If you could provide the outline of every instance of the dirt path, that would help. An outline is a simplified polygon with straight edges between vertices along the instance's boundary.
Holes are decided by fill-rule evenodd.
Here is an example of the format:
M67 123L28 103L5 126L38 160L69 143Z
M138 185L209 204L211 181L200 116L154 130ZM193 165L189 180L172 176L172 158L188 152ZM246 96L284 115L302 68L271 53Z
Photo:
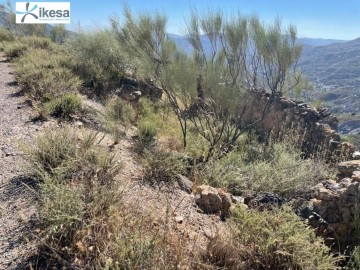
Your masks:
M26 186L31 185L31 181L24 176L25 161L19 147L22 144L28 144L32 142L35 134L41 128L39 123L34 123L29 120L32 118L32 111L26 102L26 98L21 95L20 88L15 82L14 76L12 73L12 69L4 56L0 52L0 269L24 269L24 265L21 264L27 256L31 255L34 249L32 242L31 237L27 237L27 225L36 212L35 210L36 202L32 192Z

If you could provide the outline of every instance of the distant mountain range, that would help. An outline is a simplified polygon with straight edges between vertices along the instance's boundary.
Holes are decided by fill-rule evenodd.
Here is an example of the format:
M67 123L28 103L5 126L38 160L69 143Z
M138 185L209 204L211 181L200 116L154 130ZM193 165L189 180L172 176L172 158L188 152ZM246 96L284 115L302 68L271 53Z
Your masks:
M347 88L360 87L360 38L350 41L331 39L309 38L299 38L298 41L303 44L303 52L298 64L302 71L306 75L313 81L326 86L337 87L345 87ZM168 34L176 43L180 47L187 53L191 53L192 49L187 37L173 34ZM204 35L201 38L205 52L210 52L211 46L208 40Z
M351 41L340 43L336 43L318 47L309 46L305 46L299 62L299 66L308 77L317 83L321 83L327 86L347 88L360 88L360 38Z
M336 43L318 47L304 46L304 50L298 64L304 74L314 82L316 89L313 95L315 99L323 100L324 104L330 108L331 112L339 114L349 114L360 113L360 38L354 40L342 43ZM351 120L352 118L345 120Z
M4 26L5 24L5 20L8 15L4 11L0 11L0 26Z
M6 23L6 20L9 15L9 14L3 11L0 11L0 27L4 27ZM54 26L50 24L46 24L45 27L46 35L50 35L51 32ZM71 35L75 34L75 32L69 31L69 30L67 31L69 35Z
M298 64L298 65L307 76L314 82L328 86L353 87L360 87L360 38L350 41L331 39L309 38L299 38L298 40L303 46L303 52ZM191 54L192 48L186 36L182 36L173 34L169 34L170 38L174 40L176 44L186 52ZM205 52L211 52L211 46L206 36L201 36L202 43Z
M307 47L310 46L310 47L323 46L332 44L337 43L345 43L348 41L344 40L332 39L310 38L305 38L299 38L298 41L302 44ZM192 51L191 46L188 41L187 36L183 36L169 33L169 37L174 40L176 44L186 52L189 53ZM205 52L210 51L211 47L205 35L201 36L202 43L204 47Z

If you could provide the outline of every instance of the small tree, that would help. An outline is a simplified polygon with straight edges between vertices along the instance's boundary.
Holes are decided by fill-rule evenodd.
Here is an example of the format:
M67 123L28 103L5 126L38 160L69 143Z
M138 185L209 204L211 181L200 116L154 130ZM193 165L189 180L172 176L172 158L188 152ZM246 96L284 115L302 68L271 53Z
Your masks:
M190 96L186 94L182 95L183 98L181 103L177 94L183 90L179 85L173 85L173 80L185 84L191 84L190 80L184 81L178 81L178 75L182 76L180 70L186 72L185 68L191 69L191 64L187 56L176 48L175 44L168 36L166 32L166 17L158 13L153 16L142 14L136 20L132 15L128 7L125 6L124 13L126 20L122 27L115 18L111 19L113 28L117 34L119 41L123 44L129 55L134 61L135 66L140 67L140 71L137 75L143 76L146 79L153 79L160 84L167 97L170 104L178 119L182 131L184 148L186 145L187 119L182 117L185 98Z
M65 39L68 37L68 33L66 29L64 24L61 24L53 26L51 30L50 29L50 33L52 41L56 42L57 43L64 43Z
M120 41L141 68L140 75L153 79L162 86L172 108L178 118L182 130L184 147L186 147L187 122L191 121L201 136L207 140L209 144L207 160L213 155L216 149L220 149L222 153L229 151L241 134L252 127L264 118L270 102L277 96L281 96L290 77L293 81L292 88L299 83L301 76L296 70L296 64L301 52L301 46L296 43L296 30L292 25L283 31L280 21L276 20L273 25L267 27L256 17L247 18L238 15L230 19L225 19L221 12L209 12L201 17L193 10L187 25L188 38L193 50L193 55L189 56L182 52L166 34L166 18L158 14L152 16L142 14L135 20L127 6L125 12L126 21L122 26L113 19L113 26ZM254 90L266 90L271 94L268 102L264 107L262 117L244 127L242 120L248 100L247 94ZM210 50L206 50L204 46L205 38L210 45Z
M292 25L285 29L282 29L281 22L278 18L274 23L268 27L266 27L260 22L258 18L255 17L250 20L250 31L254 48L256 53L255 58L257 59L250 70L259 70L261 75L262 87L271 91L272 96L276 95L280 96L283 94L285 85L287 81L291 80L293 81L292 85L288 85L287 91L298 85L301 79L301 73L296 71L296 65L302 51L302 46L297 41L296 28ZM255 76L259 77L257 73L253 73L253 79ZM257 87L256 84L251 87Z
M92 32L84 31L80 31L66 40L64 47L74 59L75 64L73 67L74 72L82 78L86 86L90 86L94 88L96 94L100 96L105 96L113 91L117 88L122 77L127 63L122 48L118 43L116 37L112 31L107 29L98 29Z

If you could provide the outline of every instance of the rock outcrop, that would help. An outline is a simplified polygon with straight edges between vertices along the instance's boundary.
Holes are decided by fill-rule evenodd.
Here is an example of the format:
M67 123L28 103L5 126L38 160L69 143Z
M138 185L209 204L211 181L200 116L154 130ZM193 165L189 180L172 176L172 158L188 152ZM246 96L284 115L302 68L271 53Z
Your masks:
M191 193L193 188L193 182L188 179L187 177L180 174L177 174L176 176L176 180L180 188L185 191L189 193Z
M276 137L282 136L283 129L291 129L300 135L303 142L302 147L305 153L309 154L319 150L326 150L329 156L333 154L337 156L343 156L348 159L354 150L351 144L341 142L340 136L336 131L338 128L338 120L329 112L323 108L316 109L312 108L307 104L302 101L297 101L281 97L277 97L270 101L269 93L261 92L255 92L251 94L252 96L252 102L246 108L243 115L244 125L255 122L255 129L259 134L264 136L270 133ZM264 108L267 108L264 114Z
M140 97L144 96L149 98L153 100L157 100L161 99L162 95L162 89L155 85L153 82L149 81L142 81L133 79L129 77L125 77L121 79L120 84L121 86L117 94L122 98L129 101L133 101L137 102L138 101Z

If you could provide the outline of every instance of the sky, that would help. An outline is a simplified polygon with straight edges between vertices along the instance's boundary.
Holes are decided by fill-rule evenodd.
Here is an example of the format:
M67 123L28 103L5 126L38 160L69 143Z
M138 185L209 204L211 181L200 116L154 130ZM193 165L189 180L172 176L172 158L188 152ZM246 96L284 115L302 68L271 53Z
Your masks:
M139 12L147 12L151 13L159 11L167 15L168 19L168 32L176 34L184 34L185 20L192 8L194 8L201 13L210 8L215 10L219 8L225 13L230 14L238 11L244 15L257 14L264 22L269 23L279 16L282 19L283 25L294 24L297 28L299 37L351 40L360 37L360 0L229 0L225 1L217 0L129 0L125 2L135 14ZM122 8L125 1L121 0L99 0L95 1L79 0L68 0L71 4L71 23L67 28L71 30L76 30L80 26L85 29L109 26L109 17L116 15L121 19L122 13ZM61 0L47 0L45 1L32 1L35 2L61 2ZM17 1L11 0L14 7ZM5 3L5 0L0 0L0 3Z

